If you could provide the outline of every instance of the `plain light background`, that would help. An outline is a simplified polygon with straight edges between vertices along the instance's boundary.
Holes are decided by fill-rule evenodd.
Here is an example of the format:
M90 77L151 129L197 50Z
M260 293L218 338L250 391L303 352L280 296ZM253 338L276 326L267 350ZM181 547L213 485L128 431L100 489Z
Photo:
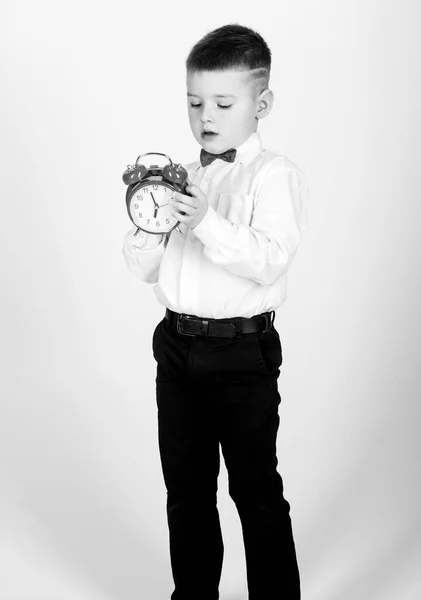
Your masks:
M289 274L288 298L275 314L285 356L279 381L281 422L278 438L279 468L290 504L305 600L414 600L421 597L420 472L420 228L421 217L420 152L420 3L403 0L245 2L116 2L23 0L2 3L1 66L1 335L2 357L0 435L0 599L59 600L169 600L172 587L165 508L166 496L158 451L155 388L156 365L152 353L152 333L164 314L149 285L137 280L128 272L121 254L123 235L132 226L126 213L122 172L144 151L166 152L175 162L190 163L200 150L190 131L187 117L184 61L192 45L210 29L233 21L255 28L264 36L273 53L271 86L275 93L274 110L259 126L265 146L289 157L307 174L309 182L309 225ZM219 597L223 600L247 599L244 551L239 518L227 490L227 475L222 457L218 499L226 551Z

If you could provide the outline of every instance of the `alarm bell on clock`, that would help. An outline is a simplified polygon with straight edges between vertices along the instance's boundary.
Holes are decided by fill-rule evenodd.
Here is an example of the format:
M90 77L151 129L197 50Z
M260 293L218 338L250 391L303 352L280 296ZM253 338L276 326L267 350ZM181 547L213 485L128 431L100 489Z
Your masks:
M154 234L166 234L175 229L184 237L184 235L178 226L180 222L171 214L169 203L173 196L174 191L186 194L187 179L188 175L186 169L179 164L174 164L167 154L150 152L139 156L134 165L128 166L122 177L124 183L128 186L126 194L126 203L128 214L131 220L138 228L135 235L141 230ZM148 167L139 163L140 158L149 155L156 155L165 156L169 162L163 167L153 164Z

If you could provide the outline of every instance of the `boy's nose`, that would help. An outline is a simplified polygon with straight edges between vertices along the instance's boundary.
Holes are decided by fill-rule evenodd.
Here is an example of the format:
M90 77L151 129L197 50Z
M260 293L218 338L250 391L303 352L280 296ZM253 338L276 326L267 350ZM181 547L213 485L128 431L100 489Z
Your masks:
M204 109L201 116L201 121L204 123L208 121L213 121L213 116L210 110L208 109Z

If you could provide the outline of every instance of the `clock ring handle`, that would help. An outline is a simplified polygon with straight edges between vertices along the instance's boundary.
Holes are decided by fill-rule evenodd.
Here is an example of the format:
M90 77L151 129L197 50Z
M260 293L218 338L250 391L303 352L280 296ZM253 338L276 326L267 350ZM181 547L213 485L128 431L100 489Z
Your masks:
M139 165L138 164L138 161L143 157L149 155L156 155L165 156L168 160L171 165L173 164L173 163L170 157L167 155L163 153L157 152L146 152L148 153L141 154L136 160L135 166Z

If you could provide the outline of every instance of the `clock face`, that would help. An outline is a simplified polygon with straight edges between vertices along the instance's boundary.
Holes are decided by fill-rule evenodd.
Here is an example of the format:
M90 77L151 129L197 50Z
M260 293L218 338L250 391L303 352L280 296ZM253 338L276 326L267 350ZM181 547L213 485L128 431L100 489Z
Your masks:
M155 233L165 233L172 229L177 223L177 218L171 215L170 210L169 203L173 195L173 188L165 182L157 181L143 183L134 193L130 199L128 209L134 224L148 232Z

